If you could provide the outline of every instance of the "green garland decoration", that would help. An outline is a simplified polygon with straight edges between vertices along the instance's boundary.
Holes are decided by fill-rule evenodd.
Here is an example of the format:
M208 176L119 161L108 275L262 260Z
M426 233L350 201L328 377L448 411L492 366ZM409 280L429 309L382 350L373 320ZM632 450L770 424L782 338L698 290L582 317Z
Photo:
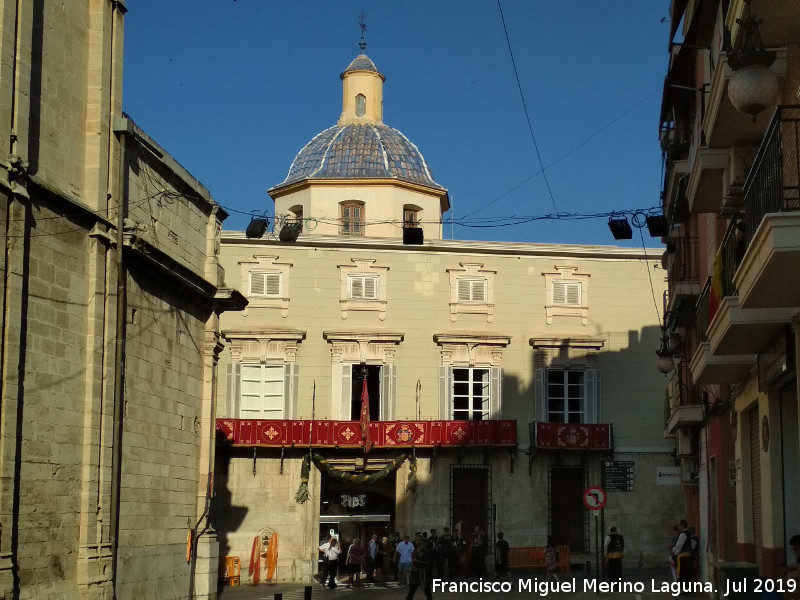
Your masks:
M304 457L301 469L301 482L295 496L296 503L302 504L309 500L309 494L308 485L310 473L310 457L308 455Z
M416 457L417 456L413 455L410 460L409 469L409 476L407 485L405 490L409 493L412 493L416 491L417 486L418 482L416 474L417 470L417 462Z
M402 454L393 459L394 460L381 470L372 474L355 474L342 471L333 467L325 457L313 453L312 457L314 461L319 467L327 472L331 476L341 480L353 483L372 483L383 479L397 469L403 462L407 458L405 454Z

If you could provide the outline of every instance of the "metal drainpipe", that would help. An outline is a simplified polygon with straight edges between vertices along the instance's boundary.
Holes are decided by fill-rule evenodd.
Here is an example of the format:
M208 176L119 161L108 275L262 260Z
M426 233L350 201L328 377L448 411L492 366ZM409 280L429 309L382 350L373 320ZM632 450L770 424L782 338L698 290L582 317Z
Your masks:
M2 305L2 312L0 326L0 392L4 391L6 379L6 365L8 318L8 313L11 296L8 285L10 277L9 268L9 259L11 248L11 207L14 201L14 194L9 190L6 208L3 249L4 257L4 263ZM20 35L19 28L19 17L21 0L16 0L14 8L14 27L11 84L9 103L10 128L9 149L9 159L13 159L17 150L17 137L16 133L17 115L17 94L19 73L18 62L18 48ZM3 393L0 393L0 431L3 424ZM2 546L3 523L0 521L0 550ZM18 594L16 575L14 575L14 595ZM16 574L16 555L12 559L13 569ZM13 541L14 523L10 526Z
M112 598L117 599L119 533L122 451L124 412L124 386L127 294L126 278L127 274L123 258L125 206L123 194L124 184L124 169L126 138L124 132L119 132L120 159L117 197L118 201L116 270L117 274L117 301L114 382L114 397L111 478L110 526L112 571Z
M211 488L213 484L213 473L209 471L207 484L204 510L192 531L191 544L191 558L188 600L194 600L194 582L196 570L198 542L198 530L200 525L207 515L210 508L211 494Z
M203 512L192 530L190 563L190 574L188 600L194 600L198 542L198 530L200 525L207 516L210 509L210 503L213 498L214 474L214 466L216 434L215 420L216 410L217 367L216 358L212 358L211 390L209 439L208 478ZM211 218L216 219L216 213L212 212ZM218 308L214 306L214 312Z

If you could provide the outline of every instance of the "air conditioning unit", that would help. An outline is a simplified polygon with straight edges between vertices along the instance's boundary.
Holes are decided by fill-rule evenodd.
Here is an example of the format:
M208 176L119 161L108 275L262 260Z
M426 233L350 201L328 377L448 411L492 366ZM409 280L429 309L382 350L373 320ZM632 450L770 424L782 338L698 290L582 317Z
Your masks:
M676 443L676 457L691 457L695 455L693 440L693 433L691 429L685 428L681 428L677 430Z
M684 484L698 484L698 465L696 459L684 458L680 460L681 472L681 482Z

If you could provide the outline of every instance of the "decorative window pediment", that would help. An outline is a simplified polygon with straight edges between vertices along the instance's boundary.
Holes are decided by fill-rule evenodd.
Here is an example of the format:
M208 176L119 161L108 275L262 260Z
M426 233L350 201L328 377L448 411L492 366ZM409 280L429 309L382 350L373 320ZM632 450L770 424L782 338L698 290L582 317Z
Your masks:
M535 351L535 401L537 420L544 422L567 423L599 423L601 413L601 373L598 367L597 353L603 348L605 342L603 338L564 336L565 337L533 338L528 341Z
M248 307L241 313L246 317L249 310L255 308L265 308L280 309L282 318L288 317L289 295L289 273L292 263L278 261L279 256L254 255L252 260L240 261L241 273L241 289L249 301Z
M585 273L577 273L578 268L570 266L555 266L555 272L545 272L541 274L545 277L546 291L545 315L547 325L552 324L554 317L559 316L580 318L582 326L588 324L588 285L590 275Z
M502 356L504 348L510 343L511 337L488 333L436 334L433 340L441 347L441 357L439 395L439 418L449 420L479 420L498 419L502 413Z
M385 320L387 302L386 295L387 273L390 267L377 266L374 259L364 259L352 258L352 264L339 266L341 278L340 306L342 319L347 319L349 311L377 311L380 320Z
M229 341L231 361L227 368L227 406L226 415L232 418L281 419L296 419L299 372L296 361L298 346L306 336L305 331L275 329L256 332L227 331L222 334Z
M368 365L374 375L379 372L379 414L381 420L391 420L395 418L396 396L396 367L394 363L398 345L404 340L404 334L396 332L336 331L323 331L323 338L330 344L331 358L331 397L330 414L339 416L341 420L350 420L352 416L353 394L358 392L353 389L354 370L358 373L361 369L353 368L357 365Z
M451 321L455 322L458 314L485 314L487 322L493 322L494 304L493 300L494 290L494 279L496 271L483 268L483 263L460 263L460 268L447 269L450 279L451 298L450 303Z

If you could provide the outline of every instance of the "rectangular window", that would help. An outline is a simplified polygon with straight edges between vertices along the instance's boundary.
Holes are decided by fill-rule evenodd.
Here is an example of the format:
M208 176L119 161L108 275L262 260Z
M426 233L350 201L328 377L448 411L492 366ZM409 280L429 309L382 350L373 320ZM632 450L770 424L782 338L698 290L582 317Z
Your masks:
M488 420L490 411L490 369L484 368L463 368L453 367L452 372L452 420Z
M584 418L586 391L584 372L573 370L547 370L547 421L555 423L579 423L586 422Z
M355 203L341 204L341 235L364 236L364 214L363 205Z
M458 278L457 283L458 287L457 294L458 302L486 303L486 298L487 280L483 278Z
M404 210L404 227L417 227L419 222L418 219L418 210Z
M268 272L252 271L250 274L250 287L249 294L252 296L271 296L278 297L281 293L281 278L282 274L279 272Z
M375 276L350 276L348 279L348 293L349 299L373 300L378 298L378 292L379 278Z
M553 305L581 306L581 282L567 282L553 281Z
M239 407L239 418L246 419L284 419L285 370L283 365L241 364L240 402Z

